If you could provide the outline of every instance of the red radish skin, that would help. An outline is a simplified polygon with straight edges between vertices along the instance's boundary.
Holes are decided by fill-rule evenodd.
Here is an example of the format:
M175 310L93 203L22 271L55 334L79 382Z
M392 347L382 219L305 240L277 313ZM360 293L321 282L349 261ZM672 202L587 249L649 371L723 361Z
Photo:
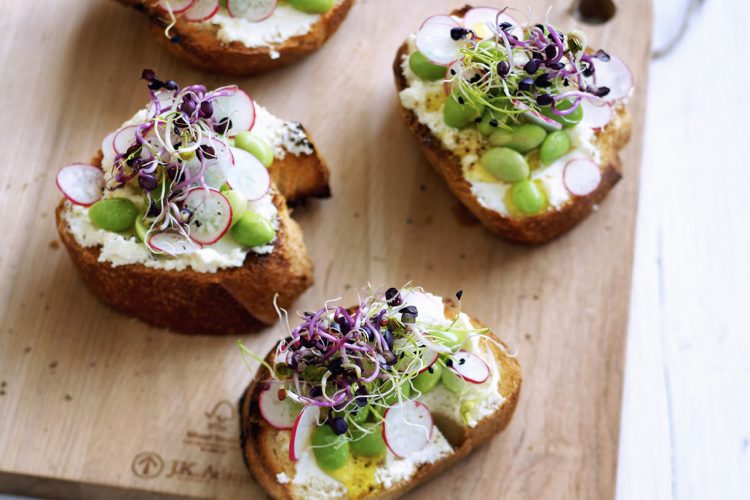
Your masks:
M277 394L283 385L277 381L268 381L269 387L260 392L258 405L261 415L266 422L274 428L278 430L291 430L299 413L297 409L290 399L280 400Z
M439 357L438 353L431 349L425 348L423 351L428 357L423 356L423 360L425 361L424 367L419 371L420 374L428 370L432 366L436 363Z
M161 233L156 233L149 237L147 246L157 253L164 253L173 256L178 256L192 253L202 248L199 244L187 239L181 234L174 232L165 232Z
M423 449L431 441L433 430L433 422L429 407L417 401L406 401L388 408L384 415L384 422L382 428L382 437L390 451L398 458L404 458Z
M125 154L130 147L136 142L136 131L137 127L134 125L124 127L116 132L113 139L113 148L117 154Z
M234 160L234 166L229 169L227 176L227 184L233 189L250 201L257 201L267 194L270 189L271 179L267 169L256 157L246 151L238 148L231 148Z
M227 9L231 17L243 18L251 22L259 22L269 18L275 12L278 3L277 0L227 0Z
M160 0L159 3L160 6L167 11L171 9L174 14L179 14L185 11L191 7L196 0Z
M475 354L462 350L450 356L451 363L449 368L464 380L473 384L482 384L490 377L490 370L487 364L482 358Z
M81 164L74 164L62 168L58 173L56 177L56 183L59 189L66 198L74 204L86 207L90 206L101 198L104 187L104 179L103 172L98 168L91 165Z
M232 122L232 127L227 130L227 135L232 138L238 133L245 130L249 131L253 128L256 116L255 111L254 102L251 97L239 88L234 87L235 91L232 95L228 96L217 97L213 102L214 108L214 116L218 122L223 118L229 118Z
M191 6L186 10L185 10L183 15L185 19L191 22L203 22L213 17L219 10L220 4L219 0L195 0Z
M312 434L317 424L320 413L320 408L316 406L306 406L300 413L295 420L293 425L289 448L289 457L291 461L297 461L309 444Z
M563 179L565 187L572 194L576 196L586 196L593 192L599 187L602 177L600 168L592 161L587 159L579 158L570 161L566 163L563 174Z
M196 243L206 246L212 245L221 239L231 227L232 213L231 205L225 196L219 191L215 189L197 187L190 190L185 198L184 205L189 207L191 203L197 203L194 207L194 217L188 225L190 228L190 239ZM205 206L210 202L212 206L206 208L217 215L218 221L213 224L213 230L208 224L209 221L201 220L198 216L199 210ZM199 231L204 233L196 235ZM200 226L197 222L201 222Z

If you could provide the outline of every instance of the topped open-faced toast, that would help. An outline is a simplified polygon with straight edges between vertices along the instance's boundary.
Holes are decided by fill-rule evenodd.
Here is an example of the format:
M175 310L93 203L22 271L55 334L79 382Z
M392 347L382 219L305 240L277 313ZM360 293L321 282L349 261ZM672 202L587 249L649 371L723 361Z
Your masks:
M305 313L300 324L270 352L240 402L241 445L248 468L272 497L287 499L394 498L441 472L501 431L509 422L520 394L521 372L517 361L491 331L462 311L455 303L411 286L379 293L373 292L351 310L329 305L316 312Z
M548 22L520 22L520 13L486 7L472 8L467 6L450 14L430 17L398 50L393 68L404 119L429 161L444 178L453 192L486 227L503 238L524 243L543 243L565 232L584 219L622 176L618 152L630 139L631 121L625 104L632 90L632 78L626 64L603 51L589 49L584 33L574 30L564 34Z
M328 196L328 169L301 125L276 118L234 85L210 91L200 84L180 88L175 81L160 81L151 70L144 70L151 98L149 105L103 140L102 149L90 164L74 164L61 169L56 180L65 197L56 211L59 234L85 281L99 299L117 309L155 325L182 332L224 334L253 331L276 320L274 300L286 307L312 284L312 266L298 226L290 219L284 193L300 202L308 195Z
M335 32L350 10L355 0L241 0L116 0L121 3L138 9L148 16L154 36L174 55L198 69L240 76L249 76L274 70L296 61L320 48Z

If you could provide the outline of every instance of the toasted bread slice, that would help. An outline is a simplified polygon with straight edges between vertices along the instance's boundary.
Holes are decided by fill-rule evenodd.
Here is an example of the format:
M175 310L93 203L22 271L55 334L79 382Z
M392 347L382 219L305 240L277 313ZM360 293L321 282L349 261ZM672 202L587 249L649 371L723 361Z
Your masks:
M459 156L445 147L439 138L434 135L428 126L420 122L415 112L401 105L401 114L405 123L418 140L419 146L431 165L438 171L453 192L480 222L496 235L511 241L528 244L540 244L555 238L568 231L590 214L594 205L602 201L610 190L622 178L622 167L618 152L629 142L632 126L631 118L625 106L619 106L612 121L603 132L597 132L595 142L601 154L601 169L602 179L598 188L586 196L572 197L563 207L531 216L505 216L480 204L472 192L471 185L464 176ZM393 65L396 86L399 93L409 85L401 67L405 58L409 53L409 42L404 42L397 52ZM467 6L452 13L456 16L461 16L471 7Z
M280 483L276 475L283 473L288 478L295 478L295 465L288 457L289 431L276 430L261 417L258 400L262 382L269 379L270 373L265 367L261 367L239 401L240 410L241 444L246 465L260 484L273 498L294 500L308 498L313 494L316 498L371 498L386 499L398 497L442 472L465 457L475 448L488 441L507 426L514 412L519 397L522 380L520 366L516 358L508 356L499 346L490 345L500 373L498 391L505 399L501 407L492 414L480 420L475 427L465 427L447 416L433 410L432 414L437 427L449 442L453 450L451 454L433 463L420 465L414 474L407 479L396 482L387 488L372 489L364 495L356 497L328 496L325 491L316 491L290 482ZM446 317L454 317L459 310L451 300L444 299ZM277 349L272 349L266 359L270 364ZM480 322L472 318L473 325L477 328L485 328ZM500 342L494 334L487 333L495 341Z
M169 52L197 69L237 76L251 76L275 70L301 59L320 48L336 31L352 7L354 0L342 0L329 11L321 15L319 19L306 34L292 37L272 46L248 47L239 42L222 43L217 37L218 27L204 23L192 23L178 17L177 24L171 29L172 41L163 33L169 22L169 17L166 11L155 2L144 0L116 0L125 5L135 8L148 16L153 35Z
M313 283L312 264L304 244L300 228L290 217L287 207L285 193L298 203L310 195L326 195L329 191L327 182L328 172L322 157L315 153L311 155L288 155L283 159L275 159L271 169L272 177L281 181L281 189L274 188L274 201L279 213L279 228L273 252L264 256L249 252L242 267L222 270L214 273L204 273L191 270L173 271L149 268L139 264L118 266L99 261L99 247L82 247L77 243L62 215L67 203L64 199L59 203L56 212L57 227L61 239L88 287L98 299L117 310L156 326L183 333L223 335L252 332L275 322L277 318L273 297L278 293L278 304L286 308ZM102 152L92 159L92 165L101 166Z

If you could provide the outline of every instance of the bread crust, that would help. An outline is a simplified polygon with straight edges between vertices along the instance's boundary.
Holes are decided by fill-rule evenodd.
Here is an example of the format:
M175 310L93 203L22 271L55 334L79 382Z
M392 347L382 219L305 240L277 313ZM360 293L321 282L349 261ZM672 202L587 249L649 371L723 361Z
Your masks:
M165 36L164 31L169 22L168 14L155 3L147 0L115 0L122 4L135 8L148 16L151 30L158 42L165 47L167 51L188 64L198 69L211 72L218 72L235 76L252 76L275 70L299 60L320 48L336 31L347 15L355 0L344 0L322 15L308 33L290 38L272 47L247 47L236 41L225 44L219 41L216 35L218 28L214 26L205 26L201 23L193 23L178 19L170 34L179 36L179 41L175 44ZM279 57L275 59L270 58L272 51L278 52Z
M300 227L291 219L284 194L273 185L274 203L278 209L280 225L272 254L260 255L249 252L242 267L226 269L213 273L203 273L191 270L173 271L150 268L140 264L117 266L99 261L100 247L82 247L76 241L62 215L66 201L62 199L56 208L56 219L59 236L87 286L100 301L125 314L136 317L152 325L187 334L225 335L254 332L277 321L273 297L278 293L278 305L289 308L296 298L313 284L312 263L305 246ZM297 156L288 154L284 160L276 160L272 166L272 178L292 179L296 173L308 181L296 180L283 183L284 188L300 203L311 192L330 193L327 182L328 172L323 159L316 154ZM101 166L102 155L100 151L92 160L92 165Z
M258 405L258 398L261 388L261 383L271 377L266 367L261 366L239 401L240 427L240 443L246 465L255 478L271 497L276 499L297 500L290 484L280 484L275 476L282 471L293 477L294 466L288 457L288 449L279 450L275 445L277 434L285 431L278 431L265 422L260 413ZM396 498L439 474L468 455L471 451L489 440L504 429L510 421L516 407L520 393L522 379L520 366L516 358L509 356L495 345L491 346L501 373L499 385L500 394L506 398L503 404L493 415L482 419L475 428L466 428L458 446L454 446L453 454L434 463L420 466L416 473L410 480L398 483L391 488L370 492L366 498L389 499ZM458 309L450 299L444 299L447 316L452 317L458 313ZM264 359L270 364L275 353L275 346ZM485 328L479 321L471 319L476 328ZM504 345L493 333L489 331L488 336Z
M622 178L622 166L618 153L628 142L631 134L632 122L627 109L622 107L617 110L614 122L597 138L602 155L602 162L607 165L602 172L602 179L598 188L587 196L575 197L560 209L548 211L535 216L512 217L504 216L481 205L471 191L471 184L464 178L459 157L443 146L441 140L433 134L427 126L421 123L414 112L402 106L399 101L402 118L407 126L417 138L419 146L429 162L445 180L451 190L481 223L496 235L514 242L526 244L541 244L560 236L571 229L589 215L596 204L602 201L610 190ZM408 43L404 42L397 52L393 65L395 81L398 93L407 88L407 82L402 70L403 57L408 53ZM469 6L454 12L454 15L462 15Z

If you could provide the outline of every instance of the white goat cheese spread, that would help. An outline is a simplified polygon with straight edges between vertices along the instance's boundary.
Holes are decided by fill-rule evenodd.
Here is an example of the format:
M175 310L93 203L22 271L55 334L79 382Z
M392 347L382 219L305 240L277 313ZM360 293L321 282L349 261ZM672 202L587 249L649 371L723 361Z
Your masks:
M150 268L177 271L189 269L199 272L212 273L222 269L242 266L248 253L269 254L274 250L274 243L248 249L236 242L229 231L215 244L198 249L194 252L176 256L156 256L134 235L116 233L96 227L89 218L88 208L66 201L62 217L67 223L71 233L78 244L85 248L100 246L99 262L107 262L114 266L133 264L140 264ZM252 131L266 140L273 148L275 158L284 158L286 154L312 154L313 150L304 132L298 124L281 120L256 103L256 120ZM275 230L279 229L278 211L270 191L260 199L248 202L247 209L255 212L269 220ZM138 208L145 209L143 197L129 186L112 191L105 191L102 198L125 197L134 202ZM120 127L142 123L146 117L145 107ZM106 176L111 172L115 157L105 155L101 164Z
M281 2L267 19L257 22L253 22L240 18L231 17L226 9L222 7L216 15L215 15L205 23L218 27L217 38L224 43L238 42L248 48L265 47L270 48L270 58L275 59L280 58L280 53L274 47L293 37L305 35L311 31L313 27L321 18L322 14L311 14L300 11L283 2ZM337 4L344 0L338 0Z
M506 191L511 188L511 184L499 181L482 167L479 161L488 144L487 140L474 128L461 130L448 126L443 119L442 105L446 97L444 83L440 80L433 82L425 81L416 76L409 66L409 56L416 51L415 36L411 35L408 41L409 49L402 62L402 71L407 81L407 86L399 95L402 105L415 113L420 123L428 127L433 135L440 139L444 147L460 158L464 176L471 186L472 193L482 206L506 216L511 214L505 202ZM572 196L564 185L563 174L565 164L573 158L588 158L600 165L601 155L596 143L596 136L593 129L588 125L584 116L583 120L575 126L566 130L571 140L572 147L570 152L548 166L542 166L532 171L531 179L542 181L551 208L560 209L571 200Z

